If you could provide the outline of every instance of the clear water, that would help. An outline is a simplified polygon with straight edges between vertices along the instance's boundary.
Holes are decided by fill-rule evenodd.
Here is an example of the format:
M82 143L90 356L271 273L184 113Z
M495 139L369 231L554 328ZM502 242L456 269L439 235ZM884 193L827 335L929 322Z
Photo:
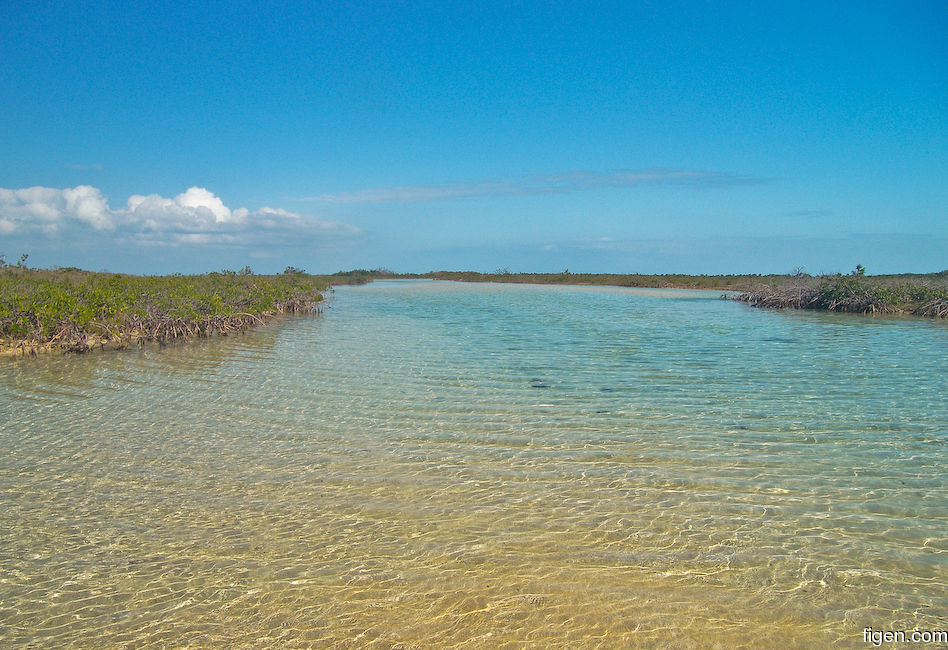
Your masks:
M290 319L245 335L172 347L0 363L0 645L4 647L783 647L863 647L863 629L948 629L948 489L945 482L948 432L948 327L938 322L757 310L701 292L403 282L339 288L332 309L320 317Z

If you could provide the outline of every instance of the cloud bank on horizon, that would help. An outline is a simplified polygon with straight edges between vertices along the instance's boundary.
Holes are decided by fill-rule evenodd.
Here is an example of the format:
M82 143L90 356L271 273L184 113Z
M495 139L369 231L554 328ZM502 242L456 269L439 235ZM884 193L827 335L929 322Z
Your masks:
M700 187L712 187L762 183L768 180L710 171L664 169L622 170L605 173L580 170L565 173L532 175L513 181L456 183L444 185L383 187L349 192L302 197L300 201L318 201L332 203L408 203L446 200L470 197L490 197L557 194L604 188L628 188L642 186L666 185Z
M0 235L39 235L54 238L87 234L111 234L118 242L145 245L213 244L231 246L281 242L304 237L338 240L360 236L361 231L355 226L271 207L231 209L211 191L194 185L172 199L155 194L129 196L124 207L112 209L99 189L87 184L61 189L37 186L19 189L0 188Z

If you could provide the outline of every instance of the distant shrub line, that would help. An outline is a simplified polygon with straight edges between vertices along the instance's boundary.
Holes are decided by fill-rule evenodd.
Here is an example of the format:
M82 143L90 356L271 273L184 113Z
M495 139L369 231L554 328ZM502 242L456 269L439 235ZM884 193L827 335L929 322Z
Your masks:
M451 281L613 286L651 288L709 289L726 291L728 297L759 307L813 309L871 314L907 314L937 318L948 318L948 270L938 273L867 276L864 266L858 264L848 276L839 274L812 276L797 268L792 274L687 275L683 274L602 274L572 273L568 269L558 273L517 273L505 268L492 273L468 271L437 271L420 274L399 274L383 269L338 272L337 276L360 282L389 278L421 278Z
M698 275L676 274L610 274L572 273L568 269L558 273L517 273L502 269L494 273L439 271L426 273L415 277L468 282L495 282L508 283L613 286L647 288L717 289L732 290L748 289L764 281L773 281L786 276L745 274L741 275Z

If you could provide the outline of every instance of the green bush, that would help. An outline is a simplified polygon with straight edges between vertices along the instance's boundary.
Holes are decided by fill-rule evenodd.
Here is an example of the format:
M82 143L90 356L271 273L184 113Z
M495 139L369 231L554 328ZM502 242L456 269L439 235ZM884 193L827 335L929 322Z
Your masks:
M136 332L170 332L170 338L192 334L207 334L278 312L312 309L322 298L321 292L328 286L323 278L299 272L269 276L229 272L200 275L140 276L82 271L75 269L29 269L22 265L1 265L0 270L0 337L6 346L17 340L39 345L57 340L76 342L92 335L105 338L130 337Z

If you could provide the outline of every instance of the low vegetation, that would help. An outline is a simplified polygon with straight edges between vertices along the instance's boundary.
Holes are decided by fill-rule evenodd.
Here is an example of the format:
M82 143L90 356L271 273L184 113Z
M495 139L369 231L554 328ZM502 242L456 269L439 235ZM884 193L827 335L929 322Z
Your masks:
M333 283L340 284L351 284L358 285L365 284L375 279L395 278L422 277L411 274L405 274L399 275L386 269L376 269L372 270L362 269L355 269L347 271L339 271L330 276Z
M726 290L748 290L764 282L776 282L785 276L770 275L764 276L751 274L741 275L696 275L674 274L606 274L572 273L568 269L558 273L515 273L502 268L493 273L439 271L427 273L416 277L469 282L492 282L538 284L592 285L649 288L717 289Z
M931 274L913 274L874 276L866 276L864 268L858 265L853 272L847 275L836 274L813 277L802 275L789 278L786 282L757 287L737 295L735 299L760 307L812 309L870 314L904 314L936 318L948 318L948 271Z
M246 267L239 272L227 271L198 275L140 276L102 272L96 273L72 268L34 269L25 266L25 256L16 266L0 262L0 351L24 355L43 350L82 352L98 347L121 347L149 341L164 343L177 339L224 335L245 329L282 313L309 313L318 310L328 283L324 277L310 275L291 267L278 275L255 275Z
M635 274L609 274L571 273L568 269L558 273L522 273L499 269L493 273L486 273L471 271L434 271L421 274L396 273L386 269L356 269L336 273L332 277L361 283L379 279L428 279L465 282L485 282L537 284L589 285L652 288L718 289L725 290L749 290L764 283L779 282L789 276L752 274L736 275Z

